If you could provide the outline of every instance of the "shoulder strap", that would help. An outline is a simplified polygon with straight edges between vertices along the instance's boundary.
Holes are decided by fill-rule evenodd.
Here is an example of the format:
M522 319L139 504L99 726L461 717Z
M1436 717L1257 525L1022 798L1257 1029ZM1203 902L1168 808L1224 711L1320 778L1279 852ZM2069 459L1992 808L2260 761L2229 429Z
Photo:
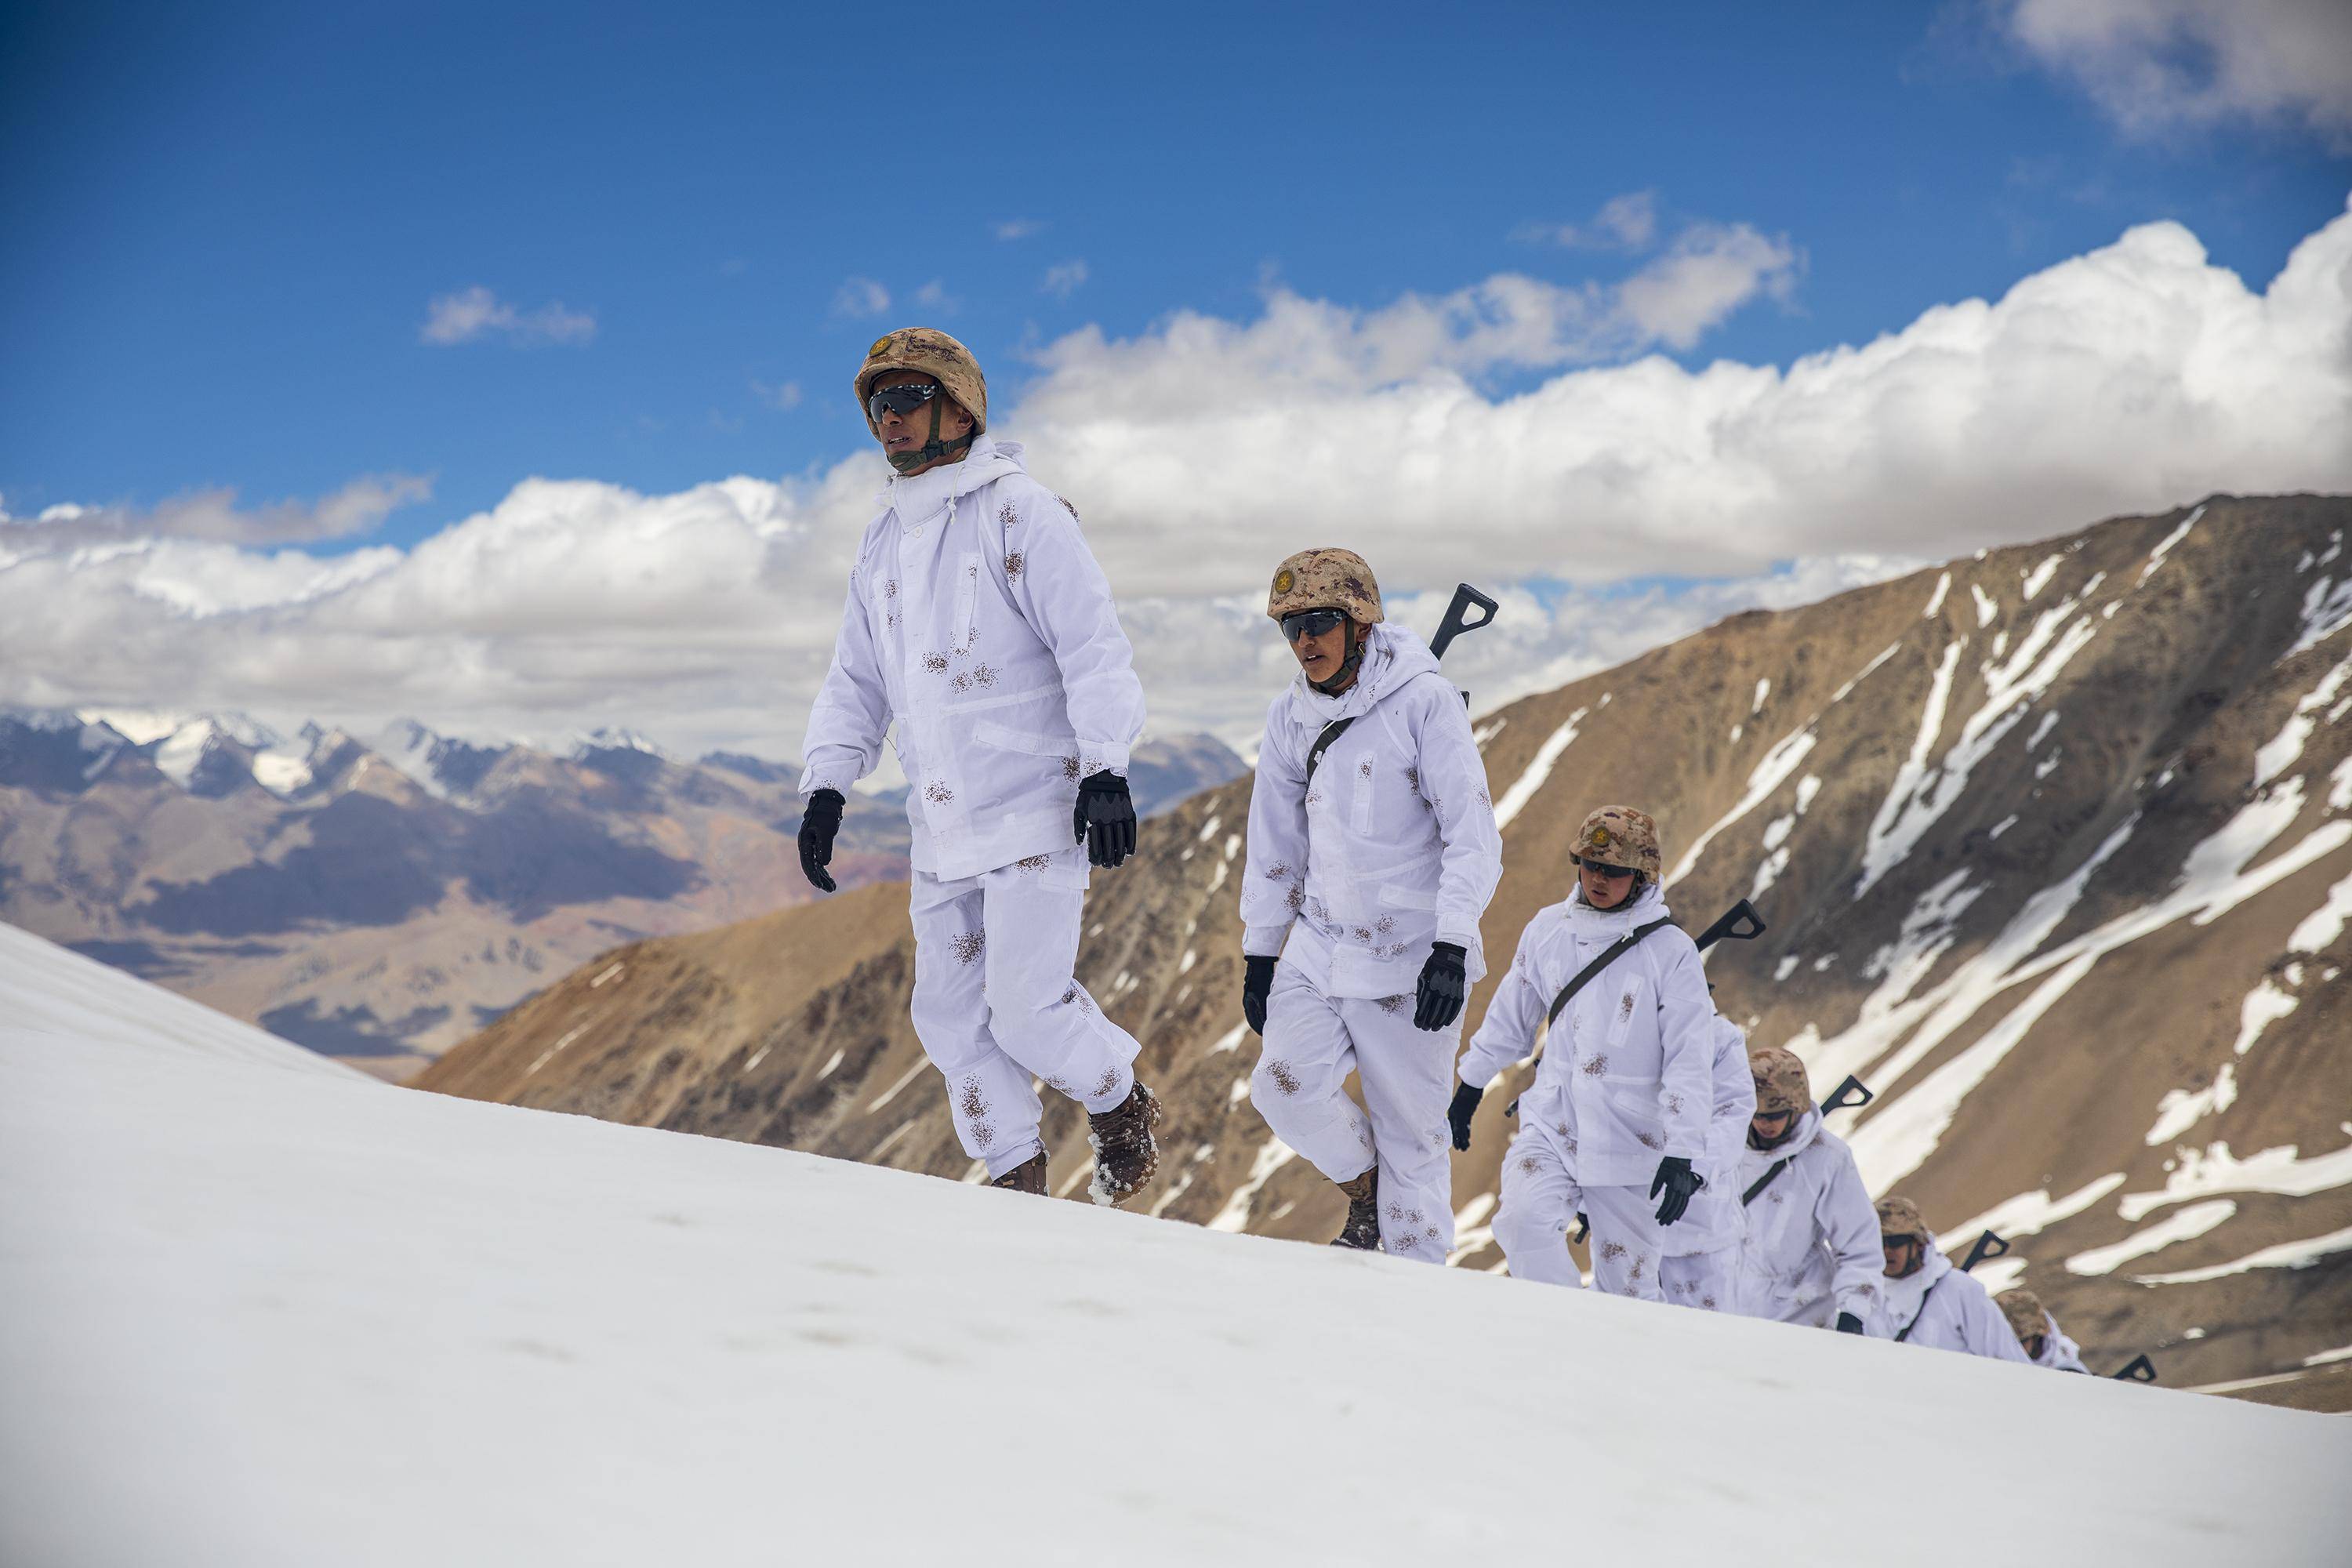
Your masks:
M1548 1014L1548 1024L1555 1024L1561 1012L1579 991L1614 961L1657 930L1674 923L1671 917L1663 917L1638 927L1606 949L1581 970L1557 996Z
M1924 1315L1925 1308L1933 1292L1949 1275L1940 1278L1923 1293L1919 1309L1915 1313L1912 1319L1894 1337L1895 1342L1905 1342Z
M1310 782L1323 754L1355 721L1356 715L1329 721L1325 725L1311 746L1306 760L1305 776Z
M1760 1177L1745 1190L1742 1198L1743 1205L1751 1205L1790 1163L1790 1157L1783 1157L1768 1168Z

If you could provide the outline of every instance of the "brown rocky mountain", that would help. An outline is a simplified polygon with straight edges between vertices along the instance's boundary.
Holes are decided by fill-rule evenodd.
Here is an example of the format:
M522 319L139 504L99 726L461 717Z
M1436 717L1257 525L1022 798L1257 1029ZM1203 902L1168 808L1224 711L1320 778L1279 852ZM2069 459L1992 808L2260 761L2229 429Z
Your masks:
M726 752L681 763L629 736L593 734L562 757L523 745L474 746L404 721L372 742L313 725L293 744L236 715L154 724L54 710L0 710L0 918L310 1046L396 1078L614 942L732 922L814 896L797 868L797 767ZM1138 748L1138 802L1149 811L1243 772L1241 760L1207 736L1183 736ZM834 868L850 885L905 876L908 829L900 795L854 798Z
M1477 726L1505 833L1507 872L1484 929L1498 973L1529 915L1567 890L1568 835L1589 806L1614 799L1653 809L1666 838L1670 901L1690 928L1752 896L1771 929L1710 955L1718 1005L1759 1041L1794 1044L1823 1094L1850 1071L1878 1091L1871 1107L1836 1114L1875 1191L1912 1194L1956 1251L1989 1226L2015 1247L1979 1276L2036 1288L2101 1372L2147 1352L2173 1387L2268 1379L2252 1396L2352 1409L2352 500L2235 498L1958 561L1791 612L1743 614L1613 669L1487 714ZM728 929L634 943L604 954L439 1060L420 1086L971 1177L905 1015L911 961L902 889L877 885ZM1141 1068L1170 1107L1155 1211L1171 1218L1310 1241L1332 1235L1343 1205L1332 1186L1270 1137L1246 1099L1258 1043L1240 1026L1237 897L1248 783L1196 796L1144 836L1140 860L1097 878L1080 973L1108 1011L1146 1043ZM1490 1093L1454 1178L1465 1267L1500 1263L1485 1232L1520 1068ZM1055 1191L1076 1193L1088 1168L1081 1116L1063 1103L1047 1119Z

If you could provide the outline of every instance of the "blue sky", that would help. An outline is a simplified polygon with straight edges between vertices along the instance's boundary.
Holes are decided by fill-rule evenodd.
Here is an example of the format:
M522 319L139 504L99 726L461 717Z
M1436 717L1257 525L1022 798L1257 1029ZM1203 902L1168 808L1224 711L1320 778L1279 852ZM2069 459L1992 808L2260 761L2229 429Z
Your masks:
M9 6L0 40L0 496L18 517L59 501L149 506L188 489L233 486L247 504L327 495L362 473L431 475L433 498L396 512L374 539L405 544L494 502L525 476L588 477L657 492L730 474L795 474L850 454L864 437L842 389L863 347L883 326L926 319L971 341L1012 402L1030 349L1091 322L1123 339L1181 308L1245 321L1270 277L1307 297L1365 309L1513 271L1563 284L1623 278L1637 258L1526 237L1530 226L1586 223L1612 196L1652 191L1662 222L1746 223L1802 253L1789 298L1749 305L1675 358L1768 363L1899 329L1932 304L1987 294L2150 219L2176 217L2258 289L2297 242L2343 209L2352 161L2326 138L2257 120L2149 136L2126 133L2080 84L2012 47L1976 9L1873 4L1839 6L1030 7L988 16L970 7ZM429 301L478 286L525 318L556 304L594 325L585 342L423 342ZM871 316L844 309L851 279L877 282L893 302ZM1084 280L1057 292L1048 270L1083 263Z

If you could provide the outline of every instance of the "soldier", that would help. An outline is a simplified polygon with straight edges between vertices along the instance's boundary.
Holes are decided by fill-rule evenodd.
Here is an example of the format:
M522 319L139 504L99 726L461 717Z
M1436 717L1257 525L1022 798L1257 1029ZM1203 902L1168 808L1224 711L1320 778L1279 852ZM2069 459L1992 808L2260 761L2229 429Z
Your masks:
M1886 1324L1895 1341L2024 1363L2029 1360L2009 1322L1979 1283L1957 1268L1938 1247L1917 1206L1908 1198L1891 1194L1876 1203L1886 1295Z
M1848 1146L1823 1127L1802 1061L1786 1048L1764 1046L1748 1054L1756 1103L1736 1182L1748 1215L1740 1255L1739 1311L1744 1315L1863 1334L1879 1321L1884 1296L1883 1262L1875 1213Z
M1494 1232L1516 1277L1574 1284L1578 1276L1560 1242L1578 1196L1591 1219L1594 1284L1612 1292L1660 1301L1667 1236L1700 1189L1716 1091L1717 1020L1694 942L1671 921L1658 882L1663 859L1654 821L1622 805L1593 811L1576 834L1577 886L1569 898L1538 912L1522 933L1517 952L1463 1060L1451 1114L1457 1147L1467 1147L1469 1124L1484 1089L1505 1066L1528 1056L1549 1018L1552 1032L1534 1084L1521 1099L1521 1131L1507 1153Z
M893 722L912 829L911 919L918 950L910 1014L927 1055L946 1079L959 1141L996 1185L1041 1194L1047 1186L1035 1078L1086 1105L1097 1161L1091 1193L1097 1203L1125 1202L1155 1173L1158 1103L1131 1070L1139 1042L1108 1019L1073 973L1089 866L1116 867L1134 849L1137 827L1125 772L1143 720L1142 695L1108 584L1083 540L1075 509L1027 476L1017 445L988 437L985 379L968 349L945 332L916 327L875 342L854 382L859 406L894 470L858 548L834 659L808 723L800 851L805 875L823 892L835 890L827 866L848 788L873 770Z
M1377 584L1367 563L1345 549L1316 549L1292 555L1275 573L1267 606L1302 669L1271 706L1253 789L1241 909L1244 930L1244 1016L1265 1040L1251 1098L1274 1132L1341 1187L1350 1205L1337 1245L1443 1264L1453 1240L1450 1168L1445 1150L1446 1094L1466 989L1485 973L1478 921L1500 877L1500 843L1484 769L1459 691L1441 677L1430 649L1410 631L1385 622ZM1363 1109L1343 1089L1350 1070L1360 1075Z
M2000 1293L1995 1300L2029 1360L2041 1367L2086 1374L2088 1370L2080 1357L2077 1344L2060 1329L2034 1292L2021 1287Z

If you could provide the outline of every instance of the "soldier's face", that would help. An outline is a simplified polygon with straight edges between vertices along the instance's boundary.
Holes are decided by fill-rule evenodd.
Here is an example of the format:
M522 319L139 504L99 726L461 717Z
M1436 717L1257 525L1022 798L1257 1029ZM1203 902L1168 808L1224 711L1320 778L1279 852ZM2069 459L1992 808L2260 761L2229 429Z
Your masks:
M2021 1346L2029 1357L2037 1361L2041 1359L2046 1348L2046 1336L2042 1334L2033 1334L2021 1340Z
M1290 647L1310 683L1323 682L1334 677L1345 662L1350 624L1343 619L1339 625L1322 634L1300 636L1291 641Z
M1916 1238L1909 1237L1881 1237L1885 1277L1900 1279L1907 1276L1919 1267L1922 1256L1920 1244Z
M877 433L887 456L895 458L920 448L931 438L935 408L939 421L938 437L944 442L958 439L971 431L974 423L970 414L942 390L929 402L903 415L886 409L876 421ZM868 393L890 386L934 383L934 378L919 372L899 370L883 373L868 383ZM909 476L961 458L961 452L939 457L914 468L900 468L898 471Z
M1751 1117L1751 1128L1758 1141L1768 1144L1781 1136L1789 1127L1792 1113L1785 1111L1759 1112Z
M1580 864L1579 875L1585 900L1590 907L1603 910L1614 908L1627 898L1634 885L1631 871L1616 874L1613 868L1606 871L1595 862L1586 861Z

